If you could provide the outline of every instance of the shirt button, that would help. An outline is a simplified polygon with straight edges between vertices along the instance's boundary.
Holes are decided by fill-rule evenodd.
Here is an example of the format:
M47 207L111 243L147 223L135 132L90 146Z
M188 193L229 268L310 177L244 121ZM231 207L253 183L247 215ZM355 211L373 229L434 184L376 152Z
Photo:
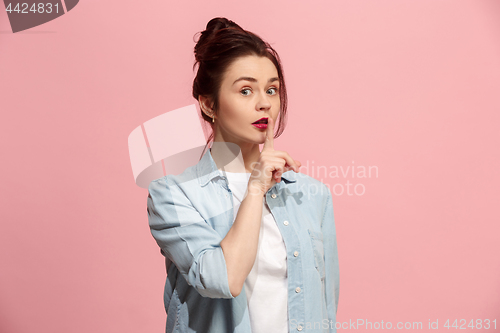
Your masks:
M271 196L273 199L276 198L276 194L273 193Z
M284 221L283 223L285 226L289 225L289 222L288 221Z
M302 331L303 327L302 325L298 325L297 328L298 331Z
M296 251L293 253L294 257L296 257L300 254L298 253L300 252Z
M302 290L300 289L302 288L298 287L295 289L296 293L298 293Z

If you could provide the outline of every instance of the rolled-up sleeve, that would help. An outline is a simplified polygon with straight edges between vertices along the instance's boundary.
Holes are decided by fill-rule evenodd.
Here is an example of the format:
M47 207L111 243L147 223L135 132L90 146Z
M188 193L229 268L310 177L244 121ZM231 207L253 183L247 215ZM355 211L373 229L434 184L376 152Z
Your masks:
M161 253L172 261L176 266L189 285L195 288L201 296L212 298L234 298L230 292L225 259L220 244L222 238L203 218L183 192L177 185L169 182L168 176L150 182L148 189L149 193L147 201L147 209L150 228L152 235L161 249Z
M338 255L336 231L334 217L332 197L330 190L325 186L328 194L327 196L325 210L322 222L322 227L325 258L325 281L326 285L325 288L327 308L329 319L335 321L338 306L339 296L339 270Z

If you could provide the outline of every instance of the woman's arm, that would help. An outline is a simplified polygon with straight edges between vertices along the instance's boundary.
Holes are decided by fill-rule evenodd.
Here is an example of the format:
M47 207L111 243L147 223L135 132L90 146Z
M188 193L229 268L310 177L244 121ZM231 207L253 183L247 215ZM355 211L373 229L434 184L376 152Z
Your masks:
M251 270L255 261L258 245L259 232L262 219L263 200L266 193L276 182L280 181L282 173L292 170L298 173L301 163L292 159L288 153L274 149L274 119L269 117L265 140L262 151L250 177L246 192L233 225L220 244L223 250L227 266L227 271L231 294L235 296L239 295L243 287L244 282Z
M173 182L167 176L151 182L148 188L149 192L147 206L150 230L160 248L162 253L174 263L189 285L193 286L202 296L213 298L233 298L239 295L243 287L244 282L255 262L262 216L264 194L260 188L249 186L231 228L223 239L205 220L193 206L182 190Z
M223 251L226 263L229 285L231 293L234 297L239 295L243 287L244 282L251 270L255 261L257 252L258 244L259 232L261 224L264 195L260 191L250 192L246 193L254 193L246 195L241 204L234 222L232 226L220 244Z
M230 291L226 266L223 252L220 244L222 237L211 227L194 207L183 191L173 182L167 176L151 182L148 189L147 208L150 229L152 235L161 249L161 253L173 262L189 285L193 286L203 297L218 298L233 298Z

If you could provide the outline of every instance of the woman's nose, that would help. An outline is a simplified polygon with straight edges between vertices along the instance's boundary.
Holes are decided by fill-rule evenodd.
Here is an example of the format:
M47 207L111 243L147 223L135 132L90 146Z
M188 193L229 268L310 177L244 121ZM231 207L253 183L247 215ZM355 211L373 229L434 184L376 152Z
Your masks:
M268 95L264 93L265 94L259 94L259 98L256 106L257 110L268 109L271 107L271 103Z

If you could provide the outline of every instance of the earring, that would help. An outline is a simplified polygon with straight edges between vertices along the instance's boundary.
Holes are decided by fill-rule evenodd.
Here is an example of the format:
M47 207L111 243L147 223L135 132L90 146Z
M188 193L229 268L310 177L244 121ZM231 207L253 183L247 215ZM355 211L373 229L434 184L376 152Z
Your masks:
M212 118L212 123L216 122L215 121L213 115Z

